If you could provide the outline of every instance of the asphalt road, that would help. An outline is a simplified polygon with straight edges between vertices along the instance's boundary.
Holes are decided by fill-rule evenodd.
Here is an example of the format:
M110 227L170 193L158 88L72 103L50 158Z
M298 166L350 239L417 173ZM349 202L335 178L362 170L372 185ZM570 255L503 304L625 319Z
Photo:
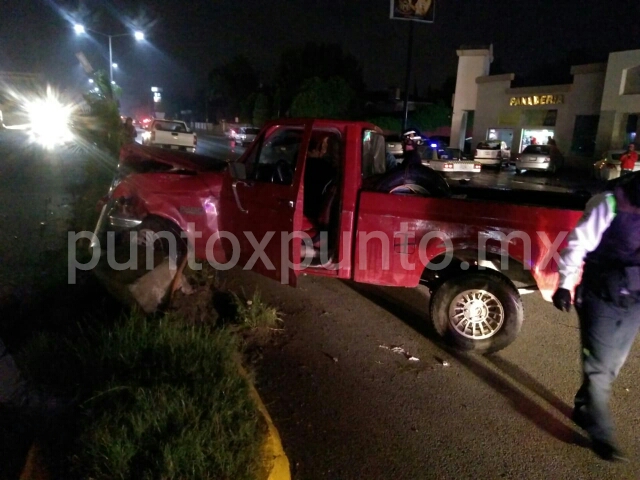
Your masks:
M588 441L569 421L573 396L580 383L579 342L576 315L559 313L537 293L524 296L525 321L520 337L510 347L491 357L459 355L444 348L428 326L428 293L419 289L398 289L369 287L327 278L302 277L296 290L248 272L235 271L226 277L230 285L241 286L248 295L257 287L265 300L281 309L285 330L276 334L271 344L261 350L255 363L258 388L280 432L296 479L640 479L640 439L637 434L640 427L640 351L636 345L615 385L612 404L621 444L633 460L631 464L609 464L597 458L587 447ZM383 347L401 346L420 361L414 362Z
M26 290L47 275L47 268L34 270L32 266L41 264L48 253L58 251L66 246L68 223L71 214L72 186L83 179L84 172L83 167L88 156L74 147L47 151L29 143L27 136L22 131L0 131L0 227L0 291L9 289Z

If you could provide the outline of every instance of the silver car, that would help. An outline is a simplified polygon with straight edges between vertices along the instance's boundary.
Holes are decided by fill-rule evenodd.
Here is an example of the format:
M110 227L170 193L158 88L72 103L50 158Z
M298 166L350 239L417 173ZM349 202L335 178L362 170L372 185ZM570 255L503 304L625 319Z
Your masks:
M528 145L517 158L515 163L516 169L516 175L527 170L545 171L550 173L554 173L563 168L564 164L564 158L556 146L552 145Z
M394 135L389 135L385 136L386 151L396 157L402 157L403 155L402 137L399 135L392 134Z
M494 166L499 168L505 163L509 162L511 154L510 150L504 141L494 140L487 140L489 141L480 142L475 151L474 160L481 163L484 166Z
M252 142L253 142L260 131L260 129L256 127L241 127L238 132L235 139L237 143L241 146L243 146Z

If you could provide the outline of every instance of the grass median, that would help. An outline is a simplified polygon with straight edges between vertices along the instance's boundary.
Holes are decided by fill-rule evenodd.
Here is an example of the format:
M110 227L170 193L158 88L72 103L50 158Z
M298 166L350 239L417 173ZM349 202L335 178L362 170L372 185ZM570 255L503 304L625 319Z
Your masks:
M259 477L260 446L266 432L250 395L247 380L240 375L236 359L238 348L236 337L226 330L186 325L178 315L171 314L158 319L134 313L110 325L79 325L68 334L44 334L35 338L23 352L20 362L28 378L56 396L75 399L78 408L73 439L67 450L68 468L74 478L117 479L150 478L250 479Z

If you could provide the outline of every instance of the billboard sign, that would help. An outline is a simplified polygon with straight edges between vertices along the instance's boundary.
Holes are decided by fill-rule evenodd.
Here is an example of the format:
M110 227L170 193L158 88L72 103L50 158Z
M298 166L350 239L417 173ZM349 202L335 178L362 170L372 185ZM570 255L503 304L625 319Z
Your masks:
M435 0L390 0L390 19L415 21L429 23L433 23L435 19Z

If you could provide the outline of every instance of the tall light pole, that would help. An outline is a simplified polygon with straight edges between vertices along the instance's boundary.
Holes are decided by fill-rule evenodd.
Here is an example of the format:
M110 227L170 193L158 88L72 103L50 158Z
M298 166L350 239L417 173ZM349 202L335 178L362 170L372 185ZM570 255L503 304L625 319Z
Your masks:
M114 64L113 60L112 47L112 38L119 37L129 36L133 36L136 40L141 41L145 38L143 31L136 31L132 33L112 34L107 34L90 29L85 28L82 24L75 24L74 27L75 32L80 35L84 34L88 31L93 33L107 37L109 42L109 58L110 80L112 84L114 83L113 78L113 71L114 67L117 68L117 64Z

